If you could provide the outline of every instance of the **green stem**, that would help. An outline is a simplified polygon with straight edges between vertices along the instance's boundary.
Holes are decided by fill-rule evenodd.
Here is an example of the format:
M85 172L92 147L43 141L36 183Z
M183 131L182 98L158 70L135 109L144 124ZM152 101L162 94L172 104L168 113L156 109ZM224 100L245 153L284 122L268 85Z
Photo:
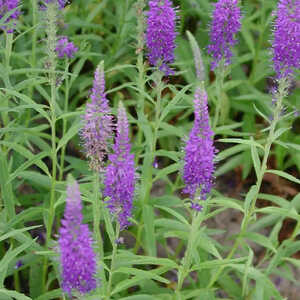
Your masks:
M100 229L101 208L101 202L99 201L101 197L100 186L100 177L98 172L94 172L93 193L94 197L93 202L93 223L94 235L97 245L98 250L99 248L100 259L103 259L104 256L103 241ZM101 268L100 272L101 280L102 284L104 285L106 281L104 268Z
M98 172L95 172L94 177L94 181L93 185L94 189L93 196L94 194L93 207L93 215L94 231L94 235L96 239L97 245L99 249L100 253L100 257L103 258L104 254L103 247L103 242L100 230L100 218L101 214L99 201L100 197L100 177Z
M50 116L51 138L51 147L52 169L49 210L46 228L46 248L49 248L52 231L53 223L55 215L55 190L56 186L57 166L56 136L56 112L55 108L57 104L56 103L56 76L55 72L56 68L56 55L55 51L56 43L56 27L57 3L51 1L47 6L47 38L48 64L49 62L49 79L51 90L51 98L49 103L50 109ZM44 271L43 278L43 288L46 292L46 282L48 266L48 261L45 257L43 271Z
M149 203L150 195L153 183L152 172L153 174L153 163L155 159L156 146L157 142L158 132L160 125L161 102L162 98L163 82L162 80L163 74L161 71L157 71L155 81L156 87L156 91L157 99L155 107L155 115L153 135L153 139L150 148L151 159L149 160L148 161L148 165L146 168L147 172L146 183L146 187L144 199L144 204L148 204Z
M37 2L36 0L32 0L31 2L32 8L32 23L34 30L33 28L32 37L31 62L31 66L32 68L36 68L36 57L37 37ZM27 110L26 111L26 112L25 122L27 128L29 124L31 119L31 110L29 109ZM32 84L29 89L29 96L32 100L34 91L34 87Z
M6 41L5 48L5 70L3 78L4 83L6 88L11 88L10 77L9 78L10 70L10 59L12 50L13 38L13 33L7 33L5 32ZM9 122L8 112L2 112L3 127L4 126L5 128L8 124ZM3 106L7 108L9 104L8 99L10 98L6 95L4 95L4 101ZM6 133L4 139L7 139L8 133Z
M213 122L213 131L215 132L216 129L219 122L221 108L223 104L223 99L222 92L223 94L223 89L225 74L225 67L220 62L220 66L216 73L216 83L217 97L217 101L216 105L215 114Z
M272 144L274 141L274 137L276 126L280 119L280 115L282 108L282 102L285 94L286 87L284 81L280 81L279 86L279 91L275 109L274 113L274 117L271 123L269 133L264 149L264 155L259 173L258 173L256 185L256 191L253 198L249 211L248 211L242 224L241 230L238 236L235 241L233 246L230 252L225 259L231 259L235 253L239 246L242 239L247 231L248 226L253 215L256 207L256 203L259 193L263 179L265 173L267 169L267 163L271 148ZM211 288L218 279L224 268L224 266L221 266L212 278L207 288Z
M70 88L69 83L69 79L68 75L66 75L65 82L65 94L64 109L64 113L68 113L69 93ZM61 151L60 164L59 176L59 180L60 182L63 178L64 170L64 164L66 148L66 144L64 144ZM67 129L67 119L65 118L63 118L63 122L62 135L63 137L66 133ZM67 66L66 67L66 72L69 73L69 69L68 62L66 62Z
M187 277L190 272L190 268L192 263L192 251L195 246L196 238L197 238L197 234L201 221L201 213L196 213L198 212L193 211L191 228L188 240L188 243L182 263L178 270L178 282L176 290L176 294L179 300L180 298L181 300L180 291L181 289L185 278Z
M116 222L116 226L115 239L112 245L113 249L112 252L111 265L109 275L108 283L107 287L107 291L105 299L108 300L110 299L112 286L113 273L115 269L115 262L117 251L119 234L120 232L120 227L118 222Z

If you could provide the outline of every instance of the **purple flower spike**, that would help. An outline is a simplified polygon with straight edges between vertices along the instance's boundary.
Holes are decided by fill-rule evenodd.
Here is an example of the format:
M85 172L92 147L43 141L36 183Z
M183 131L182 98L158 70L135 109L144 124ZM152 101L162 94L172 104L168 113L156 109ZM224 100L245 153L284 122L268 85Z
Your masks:
M19 3L19 0L0 0L0 19L1 19L9 12L18 7ZM5 21L5 23L7 23L12 20L16 20L19 16L21 13L19 9L16 9ZM8 27L4 26L3 25L2 29L6 30L7 33L13 33L13 29L11 28L5 29ZM14 26L17 24L13 23Z
M210 29L210 44L208 47L208 53L212 55L213 59L212 65L212 69L216 68L221 60L224 59L225 65L229 65L231 61L232 53L230 48L235 45L238 41L233 36L240 30L241 24L241 14L240 9L238 6L238 0L220 0L215 4L215 8L213 14L213 18Z
M146 42L148 50L148 56L150 64L154 66L158 66L167 76L173 73L168 64L173 63L174 59L175 40L177 33L175 32L176 26L176 20L177 18L175 9L172 6L171 1L167 0L150 0L149 3L150 10L147 13L147 21Z
M55 50L59 58L64 58L65 56L68 58L73 58L75 53L79 50L78 49L73 43L74 42L69 42L68 38L66 37L62 37L62 38L58 40Z
M63 220L61 221L62 225L59 231L60 237L59 236L60 259L62 271L62 288L64 292L71 296L73 292L83 294L87 293L96 288L96 281L95 276L97 267L96 262L96 256L92 247L93 241L87 224L82 224L83 217L81 212L82 208L80 193L78 183L75 181L68 185L65 211Z
M120 226L120 230L124 229L130 224L127 218L131 217L132 207L135 185L135 178L134 155L130 154L131 146L129 140L129 127L125 109L121 102L118 111L117 133L113 149L114 153L109 155L109 159L110 163L106 169L104 182L105 186L104 192L104 196L111 198L107 201L111 214L117 215Z
M90 168L99 172L102 168L104 159L109 149L109 145L112 138L113 125L112 124L112 118L107 98L105 92L105 82L103 64L102 64L96 69L91 96L91 103L87 104L83 122L84 120L84 127L81 132L81 137L84 142L84 146L87 156L90 160Z
M286 77L293 74L293 68L300 68L300 0L279 0L277 10L277 18L274 25L274 36L272 48L273 52L273 58L274 68L278 78Z
M182 192L189 194L190 197L193 201L198 192L201 199L206 199L207 194L209 193L212 187L214 178L213 178L215 149L213 145L213 132L210 127L209 122L209 118L207 102L207 95L205 90L198 87L195 93L194 104L195 109L194 114L195 115L194 126L190 132L189 137L186 143L185 148L184 168L183 173L183 179L186 186ZM196 209L195 205L193 205L192 209Z

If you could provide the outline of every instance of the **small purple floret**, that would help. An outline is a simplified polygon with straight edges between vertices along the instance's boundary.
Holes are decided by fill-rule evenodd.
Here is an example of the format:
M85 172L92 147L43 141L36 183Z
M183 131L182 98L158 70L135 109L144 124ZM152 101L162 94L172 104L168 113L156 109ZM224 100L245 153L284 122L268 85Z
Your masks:
M300 67L300 0L279 0L277 10L277 17L274 26L274 37L272 47L274 68L278 78L286 77L293 74L294 68L299 69Z
M23 266L23 264L22 260L18 260L15 265L14 268L17 269L18 269Z
M199 203L193 202L191 204L191 209L197 211L197 212L201 212L203 209L203 205L202 207Z
M73 58L75 53L79 50L78 49L73 43L74 42L69 42L68 38L66 37L61 37L57 42L57 44L55 50L59 58L64 58L65 56L68 58Z
M111 214L117 216L120 227L120 231L124 229L130 224L128 220L131 216L132 212L133 201L135 185L135 178L134 155L130 153L131 147L129 140L129 127L125 109L121 103L118 110L117 132L112 154L109 154L109 158L110 164L106 167L104 185L105 183L104 196L111 198L107 201Z
M210 127L209 122L209 118L207 102L207 95L205 90L197 87L194 100L194 114L195 116L194 125L190 133L184 149L185 153L183 175L183 179L186 186L182 192L189 194L190 197L193 201L198 191L201 199L206 199L207 195L210 191L212 187L214 179L213 175L214 171L214 162L213 162L216 150L213 145L213 132Z
M60 9L62 10L68 2L68 0L46 0L45 3L47 3L47 4L54 1L57 2L59 9Z
M104 71L102 66L98 66L95 73L91 97L91 103L86 104L86 111L83 118L84 126L81 132L81 137L83 141L86 154L90 161L90 168L99 172L103 167L103 162L105 157L109 151L109 147L112 137L113 132L112 117L105 91L105 84Z
M0 19L1 19L9 12L18 7L19 3L19 0L0 0ZM12 20L16 20L19 16L21 13L19 9L16 9L5 21L6 24ZM2 29L6 30L7 33L11 33L13 32L13 28L8 28L8 30L6 26L3 26ZM13 23L13 27L14 26L17 24Z
M225 66L231 63L232 52L231 51L231 47L235 45L238 41L233 36L240 30L241 24L241 14L239 6L237 0L220 0L215 4L215 8L213 14L213 19L210 28L210 44L208 47L208 53L212 55L213 59L212 66L211 64L213 70L218 66L220 61L224 59Z
M82 207L79 187L76 181L68 185L67 192L66 205L64 215L64 219L61 220L62 225L59 231L60 237L59 236L60 259L62 271L62 288L64 292L71 296L73 291L83 294L87 293L96 288L96 281L95 277L97 268L96 261L96 256L92 247L93 241L87 224L83 224Z
M146 43L148 50L148 56L150 64L154 66L158 66L167 76L173 73L168 64L173 63L174 59L175 39L177 34L175 30L176 30L176 10L172 6L171 1L167 0L150 0L149 3L150 10L147 13L147 20Z

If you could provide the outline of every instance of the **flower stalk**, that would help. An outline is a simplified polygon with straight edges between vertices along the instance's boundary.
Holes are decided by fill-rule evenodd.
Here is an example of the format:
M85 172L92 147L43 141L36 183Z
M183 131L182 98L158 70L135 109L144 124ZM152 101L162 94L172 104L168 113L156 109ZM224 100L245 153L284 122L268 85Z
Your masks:
M239 233L231 250L225 259L231 259L234 255L239 246L242 239L247 231L249 225L255 212L256 207L256 203L262 183L264 175L267 170L267 162L269 157L272 144L276 140L275 133L276 128L280 120L281 116L283 99L286 97L289 84L286 79L279 80L278 95L276 102L276 106L274 110L274 115L270 125L269 133L264 148L264 154L261 165L260 169L257 175L257 181L255 187L255 192L252 198L250 207L247 211L242 223L241 229ZM213 276L208 285L208 288L211 288L218 279L222 272L225 266L221 266Z
M46 246L48 249L50 241L52 232L53 223L55 214L55 190L56 186L57 166L56 136L56 112L55 108L57 104L56 103L56 72L55 74L56 66L56 55L55 51L57 26L56 24L57 14L57 3L55 2L48 3L46 12L47 16L47 25L46 29L47 37L47 48L49 73L49 77L50 89L51 97L49 102L50 112L51 142L52 173L51 182L50 199L46 229ZM44 291L46 288L46 281L48 266L48 261L46 257L44 263L43 285Z
M113 250L112 248L111 264L110 268L108 281L107 286L107 290L105 299L108 300L112 298L110 298L111 294L112 284L113 274L115 270L116 257L117 253L118 243L119 238L120 228L119 222L116 222L115 239L113 243L112 244Z

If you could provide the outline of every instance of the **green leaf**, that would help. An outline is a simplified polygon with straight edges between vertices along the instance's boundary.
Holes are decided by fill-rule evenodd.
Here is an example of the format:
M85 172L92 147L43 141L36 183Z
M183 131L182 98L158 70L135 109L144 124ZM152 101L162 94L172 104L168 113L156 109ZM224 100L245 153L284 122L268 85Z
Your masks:
M269 194L259 193L258 198L261 199L270 201L276 204L281 207L288 209L290 208L290 202L281 197L274 195Z
M129 265L157 265L164 266L170 268L177 268L178 266L175 262L169 259L165 258L152 257L148 256L140 255L135 255L129 252L129 253L124 254L122 253L118 255L118 263L123 266L123 263L119 261L124 260L124 264Z
M156 274L155 274L149 270L146 271L138 269L125 267L122 267L114 271L114 273L121 273L134 275L138 276L141 280L144 279L150 280L149 279L158 281L169 285L170 281Z
M51 175L47 167L45 168L44 169L44 164L41 164L41 160L45 157L50 156L50 153L48 152L44 152L45 151L38 153L39 154L33 156L32 158L28 160L24 163L16 170L10 175L9 179L8 183L9 182L13 181L16 177L18 177L20 173L29 168L30 166L35 165L39 165L43 166L43 168L47 175L51 178Z
M43 277L40 275L43 273L43 269L42 260L41 260L36 263L35 263L30 266L29 277L29 282L30 296L34 299L36 299L38 296L43 294Z
M107 208L103 205L102 201L100 201L100 205L101 207L100 209L104 217L105 225L106 232L107 232L112 245L115 243L115 235L113 227L111 220L111 216Z
M228 91L244 83L246 81L242 80L231 80L226 82L225 82L223 91Z
M144 205L143 208L143 217L145 228L144 226L145 232L145 246L147 253L151 256L156 256L156 241L154 227L154 213L153 208L149 205Z
M256 243L271 250L275 253L278 251L276 249L270 240L266 237L258 233L252 232L247 232L244 237L251 240Z
M71 127L69 129L59 142L57 146L56 152L57 151L61 148L68 143L68 141L74 137L79 131L82 126L82 124L79 120L75 120Z
M292 264L297 268L300 269L300 260L298 259L291 258L287 257L286 257L284 258L283 259L283 260L288 262Z
M160 149L155 152L155 156L160 156L167 157L171 159L176 162L178 162L179 161L178 152L174 151L171 151Z
M215 197L210 200L211 203L214 203L218 205L223 206L227 208L232 208L238 210L242 212L244 212L244 210L242 206L239 202L238 200L227 197Z
M5 289L1 288L3 289L0 289L0 297L2 293L3 294L4 294L8 296L8 297L12 297L17 300L32 300L32 299L23 294L19 293L18 292Z
M267 214L276 215L284 217L288 217L292 218L296 220L299 220L299 215L295 209L296 208L285 209L287 208L273 207L263 207L265 208L257 209L256 208L256 212Z
M48 107L44 105L36 104L32 99L25 95L20 93L13 90L8 89L0 88L1 91L2 89L6 93L13 96L17 97L22 100L29 105L41 115L48 120L49 124L50 123L50 119L49 114L43 109Z
M244 156L243 157L243 153L236 155L232 157L227 161L219 167L217 169L215 173L216 178L217 177L226 173L232 170L236 167L240 165L242 165Z
M231 147L220 152L216 155L216 161L221 161L233 155L242 151L244 151L248 149L250 147L247 145L235 145Z
M50 188L51 184L51 179L47 176L34 171L24 171L19 173L19 177L24 178L22 179L28 180L37 185L42 187L49 188Z
M291 129L292 128L280 128L276 130L273 137L273 141L279 138L282 134Z
M131 287L134 286L138 285L138 284L143 278L139 276L135 276L135 277L128 279L122 281L117 284L113 290L111 294L112 295L113 295ZM38 300L40 300L39 298Z
M182 99L186 92L192 85L190 84L188 85L187 85L178 92L178 90L175 94L175 97L169 102L168 103L168 104L163 110L160 117L160 121L161 123L171 110L175 108L178 101Z
M248 47L252 54L253 56L255 53L255 45L254 41L253 36L250 31L249 28L249 22L246 22L242 27L241 33Z
M62 290L60 289L54 289L56 290L52 290L48 292L47 292L44 294L35 299L36 300L45 300L56 299L60 297L61 297L62 293Z
M19 255L17 254L19 254L32 245L35 240L31 240L27 242L12 250L7 251L1 261L0 266L0 272L1 274L4 270L13 259Z
M35 220L35 216L40 216L40 220L42 218L43 208L41 207L31 207L19 213L6 224L5 229L6 230L8 230L14 227L20 223L31 221Z
M23 146L19 144L1 141L3 142L0 143L16 151L23 156L32 162L32 163L28 165L34 164L36 165L42 170L50 177L51 177L47 165L40 159L36 160L36 155L34 154ZM26 169L26 162L25 165L21 166L19 172L18 170L19 175L21 173L21 169L25 167ZM50 153L44 152L46 153L45 156L46 156Z
M186 219L186 218L176 211L171 208L157 205L155 205L155 207L165 211L172 215L180 221L185 224L189 226L189 222Z
M190 226L187 226L187 225L180 222L179 221L165 218L159 218L154 221L155 226L162 227L168 230L177 230L187 232L189 232L190 228Z
M181 168L181 164L179 163L174 163L164 168L159 170L156 175L153 181L154 182L159 179L162 178L166 177L168 175L177 171Z
M32 226L19 229L16 229L9 232L0 236L0 242L11 237L13 237L17 235L26 231L28 231L42 226L40 225L34 225L36 226Z
M5 208L7 212L9 219L13 218L15 214L15 200L11 183L8 182L9 176L9 170L7 162L7 158L4 152L0 150L0 176L1 196L1 200L2 200Z
M219 259L223 259L222 258L214 244L213 240L208 237L203 231L202 231L198 233L196 244L198 246L206 251Z
M251 146L251 154L252 158L255 171L257 178L258 178L260 173L261 167L261 162L258 154L257 147L255 147L252 143ZM251 139L252 140L253 140L252 136Z
M245 211L248 211L250 207L252 202L255 201L256 194L258 193L258 190L256 185L252 185L249 191L246 196L244 206Z
M283 171L278 170L274 170L270 169L266 171L266 172L270 173L275 174L289 180L298 184L300 184L300 180L293 176Z
M232 138L227 138L223 139L219 139L218 142L231 143L236 143L241 144L258 147L264 150L264 147L260 144L257 142L253 140L242 139Z
M121 300L153 300L153 295L149 296L151 295L141 294L137 294L139 295L130 296L122 298L119 299Z
M204 289L194 289L191 291L184 291L180 294L183 294L183 298L184 300L191 299L201 299L210 300L214 300L216 299L214 294L216 293L212 290L208 290L203 288ZM198 298L195 298L196 297Z
M208 261L198 264L190 269L192 270L190 271L194 271L206 269L213 269L217 267L230 265L231 264L235 263L239 263L243 262L247 260L247 257L240 257L242 258L230 259L220 259L216 260Z

